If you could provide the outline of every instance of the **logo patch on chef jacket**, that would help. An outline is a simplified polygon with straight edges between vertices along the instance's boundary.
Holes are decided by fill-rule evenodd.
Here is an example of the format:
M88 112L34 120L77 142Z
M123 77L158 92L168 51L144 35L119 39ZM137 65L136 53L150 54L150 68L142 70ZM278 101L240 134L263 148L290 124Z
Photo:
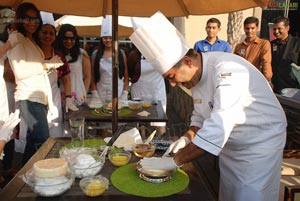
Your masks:
M272 47L274 52L277 51L277 45L274 44Z
M221 77L225 77L230 76L233 74L230 72L224 72L226 73L221 73Z
M194 104L201 104L202 103L202 99L193 99Z
M217 88L221 87L222 86L231 86L229 79L232 75L232 72L223 72L220 74L220 78L222 78L216 87Z

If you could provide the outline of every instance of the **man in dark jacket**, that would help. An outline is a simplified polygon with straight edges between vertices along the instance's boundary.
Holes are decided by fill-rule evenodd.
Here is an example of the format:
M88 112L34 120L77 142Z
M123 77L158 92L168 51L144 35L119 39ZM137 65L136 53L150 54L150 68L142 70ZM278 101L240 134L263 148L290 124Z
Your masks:
M273 33L276 38L275 40L271 41L272 55L272 67L273 73L272 82L274 86L274 92L279 94L281 90L285 88L300 88L299 84L296 79L291 70L291 64L294 63L299 66L300 64L300 38L297 38L290 35L288 33L290 27L289 24L289 19L285 17L278 17L273 20Z

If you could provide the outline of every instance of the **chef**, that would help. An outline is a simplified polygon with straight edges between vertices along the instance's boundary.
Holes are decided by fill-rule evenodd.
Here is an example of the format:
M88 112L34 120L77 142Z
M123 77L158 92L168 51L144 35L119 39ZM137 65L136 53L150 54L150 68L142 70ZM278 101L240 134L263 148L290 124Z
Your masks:
M165 154L166 155L172 152L176 153L174 157L145 158L140 161L143 168L167 169L173 169L202 156L206 152L219 156L220 176L219 201L271 201L278 200L279 192L282 155L286 137L286 120L284 112L263 75L247 61L233 54L217 52L207 53L197 53L190 48L182 36L162 14L158 12L151 17L147 22L134 25L135 32L130 37L132 41L141 52L166 79L174 86L180 84L191 90L194 104L194 109L191 119L190 129L180 138L172 144Z

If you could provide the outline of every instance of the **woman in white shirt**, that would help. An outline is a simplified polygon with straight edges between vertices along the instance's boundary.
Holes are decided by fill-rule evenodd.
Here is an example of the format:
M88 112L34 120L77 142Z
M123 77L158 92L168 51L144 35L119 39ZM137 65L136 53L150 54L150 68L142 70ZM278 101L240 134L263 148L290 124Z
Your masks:
M35 42L36 35L42 24L42 22L39 11L36 6L30 3L22 3L16 11L15 24L16 31L10 34L8 41L11 45L11 49L7 53L8 58L16 80L16 89L15 94L16 106L20 111L20 115L28 126L26 138L26 144L22 163L25 164L36 151L46 140L49 136L49 132L47 120L47 116L48 106L51 113L55 113L52 101L52 96L49 81L47 74L47 70L58 67L62 64L60 59L55 57L46 65L44 62L44 55L42 51Z

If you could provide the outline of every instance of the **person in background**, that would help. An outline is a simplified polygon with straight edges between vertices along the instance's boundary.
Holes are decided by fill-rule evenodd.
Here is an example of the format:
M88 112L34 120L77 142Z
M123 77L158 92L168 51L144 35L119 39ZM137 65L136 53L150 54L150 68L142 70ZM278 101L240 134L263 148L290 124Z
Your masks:
M2 156L5 145L11 138L12 133L13 135L13 130L20 121L19 114L20 114L20 110L16 110L14 113L10 113L10 115L6 118L5 119L0 121L0 159L2 159ZM7 109L8 111L8 108Z
M300 88L300 86L295 77L292 73L291 68L291 64L293 63L299 66L300 64L300 38L294 37L290 35L289 36L290 22L288 18L279 16L273 20L273 33L276 39L271 41L272 57L272 68L273 72L272 83L274 87L274 92L280 94L282 89L287 88Z
M241 43L237 44L235 48L234 53L244 58L254 65L265 77L271 85L272 72L271 59L272 59L271 52L271 46L269 41L262 39L260 39L257 35L258 28L259 22L258 18L254 17L249 17L244 20L244 30L246 37L246 39Z
M128 67L131 76L131 80L135 81L132 83L130 91L131 97L132 100L137 99L141 99L144 101L150 101L151 103L159 101L161 102L164 112L166 113L167 98L166 95L166 88L164 79L161 74L158 73L149 61L148 61L140 54L135 47L130 54L129 52L128 63ZM166 123L164 122L151 122L150 126L154 126L158 133L157 135L160 136L166 132L166 127L165 129ZM140 75L136 81L136 74L132 72L139 72ZM140 61L136 61L137 58L140 58Z
M142 56L138 49L137 49L134 45L130 51L129 51L128 55L127 64L128 68L128 72L129 80L132 84L137 82L139 79L141 75L141 62Z
M98 50L94 51L91 58L92 64L92 81L91 86L92 98L91 102L98 100L102 104L110 104L112 101L112 81L113 77L112 66L113 63L112 58L113 51L112 46L112 16L108 15L103 19L101 28L100 39ZM124 52L120 50L118 53L119 68L118 83L118 93L119 103L127 102L128 98L128 92L129 82L126 56ZM100 136L104 137L108 135L108 129L111 129L111 123L101 123L100 128Z
M0 121L0 160L3 160L3 164L4 162L4 157L6 157L6 153L4 153L7 143L12 141L11 138L14 132L13 131L16 126L20 121L19 114L20 112L21 111L17 110L13 113L9 113L11 114L6 118L5 119ZM4 182L8 182L6 181L11 179L10 178L6 178L5 176L0 175L0 183ZM12 176L13 176L16 174L16 170L10 169L12 170L5 172L7 173ZM11 158L7 158L12 161L13 159ZM6 169L4 166L4 170L6 170ZM2 85L1 82L0 85ZM9 109L7 108L6 108L7 110Z
M47 70L58 67L62 65L60 58L56 57L53 58L46 63L44 61L44 55L42 51L38 46L35 41L38 31L42 25L42 21L39 11L33 3L22 3L17 9L14 23L16 30L10 34L7 42L5 48L9 49L7 53L8 58L15 77L17 87L15 92L16 108L20 109L20 115L23 122L24 120L27 126L26 144L22 163L25 164L36 151L46 140L49 136L49 132L47 120L48 107L51 114L58 113L53 106L51 90L47 74Z
M62 84L65 92L66 99L65 104L66 102L66 108L76 112L78 109L73 103L71 96L70 71L68 64L64 56L60 51L54 50L53 45L56 38L56 29L52 24L55 20L47 22L47 19L49 19L48 14L53 15L49 13L41 13L42 16L45 16L43 20L43 25L40 30L38 34L38 41L37 41L45 56L46 61L51 59L55 55L60 57L64 64L60 67L56 69L52 69L48 71L48 75L52 91L52 96L53 102L55 106L58 110L58 116L54 117L48 116L49 128L51 137L63 137L63 122L62 105L61 92L58 85L58 82Z
M71 97L75 100L76 105L79 106L86 102L87 93L89 89L91 81L91 65L89 57L87 53L84 49L80 48L79 39L76 28L70 24L63 24L58 32L57 39L55 43L55 48L63 53L68 63L70 70L71 92L71 96L67 94L66 98L71 98Z
M93 53L92 58L92 73L93 75L91 87L92 93L92 98L100 98L104 102L112 102L112 52L113 54L112 45L112 39L111 20L111 16L107 16L103 20L101 30L100 41L98 50ZM119 69L118 92L118 96L121 101L128 101L128 92L129 82L127 64L127 59L125 53L119 50Z
M164 157L141 158L140 164L144 169L173 170L202 156L207 152L219 156L220 177L219 194L219 201L265 201L278 200L280 184L282 153L286 138L286 120L284 111L264 76L247 61L237 55L220 52L198 53L191 49L175 27L161 13L157 13L147 23L139 25L130 37L131 40L148 60L151 60L153 65L163 76L169 80L171 87L180 83L191 90L194 104L194 109L191 119L190 129L179 139L171 144ZM170 153L176 153L173 157L169 156ZM151 41L150 48L148 41ZM160 34L161 32L170 34Z
M203 40L201 40L195 43L194 46L194 50L197 52L211 52L215 51L222 52L231 52L231 48L228 42L227 42L223 40L219 39L217 35L221 29L221 22L216 18L211 18L207 21L205 29L207 33L207 37Z
M15 108L14 92L15 90L15 81L13 73L8 61L6 53L0 60L0 68L1 72L0 75L3 75L0 82L1 82L1 89L2 95L0 101L0 113L1 115L0 120L4 121L5 117L6 119L10 113L14 112ZM12 168L12 162L14 154L14 148L15 144L14 139L9 140L11 141L6 142L6 145L3 152L4 153L3 162L3 169L5 170L12 171L16 171L10 168ZM5 26L5 27L1 35L0 42L0 46L1 48L8 39L9 33L13 32L13 28L11 23L10 23Z
M14 112L15 108L14 92L15 90L15 80L13 72L11 68L6 54L3 56L4 66L4 71L3 76L6 84L7 96L9 109L9 113ZM14 24L10 23L6 25L2 33L2 36L0 40L0 46L1 48L8 39L9 35L13 30L13 25Z

